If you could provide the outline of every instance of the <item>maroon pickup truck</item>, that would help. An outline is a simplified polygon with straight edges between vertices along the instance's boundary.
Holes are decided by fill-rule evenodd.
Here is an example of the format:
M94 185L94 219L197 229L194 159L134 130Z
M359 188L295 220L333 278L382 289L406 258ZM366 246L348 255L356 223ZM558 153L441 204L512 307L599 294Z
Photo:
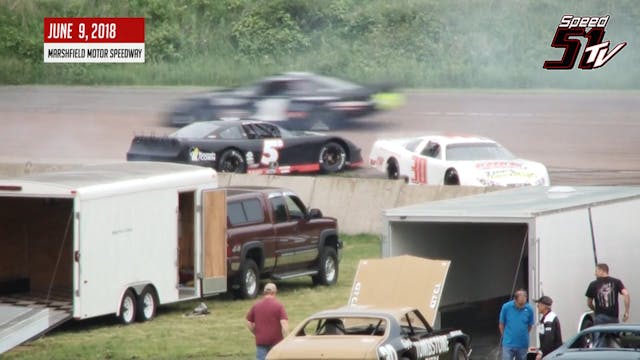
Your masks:
M319 209L308 209L295 193L287 189L263 187L230 187L226 189L227 199L227 247L229 288L240 298L255 298L259 292L259 279L269 278L279 280L303 276L311 276L314 284L332 285L337 282L341 256L342 242L339 238L336 219L323 216Z

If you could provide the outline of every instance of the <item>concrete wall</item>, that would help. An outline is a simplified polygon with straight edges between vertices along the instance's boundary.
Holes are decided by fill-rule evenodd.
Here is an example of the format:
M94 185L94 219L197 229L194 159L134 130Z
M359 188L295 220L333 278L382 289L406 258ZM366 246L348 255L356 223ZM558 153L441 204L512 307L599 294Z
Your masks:
M350 178L335 176L275 176L232 174L219 173L219 182L221 186L237 186L244 185L285 187L295 191L308 206L321 209L324 215L334 217L338 219L341 232L348 234L368 233L377 234L382 233L382 213L385 209L425 202L483 193L494 189L474 187L440 186L424 186L408 185L401 181L392 181L384 179L366 178ZM53 171L68 169L72 165L58 164L44 164L29 163L25 164L0 164L0 177L14 177L36 172Z

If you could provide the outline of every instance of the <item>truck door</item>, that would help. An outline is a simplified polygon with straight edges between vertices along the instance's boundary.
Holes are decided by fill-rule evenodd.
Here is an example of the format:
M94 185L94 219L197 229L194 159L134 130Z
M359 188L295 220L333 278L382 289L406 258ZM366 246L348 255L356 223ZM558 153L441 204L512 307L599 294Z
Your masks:
M290 267L296 263L295 257L296 245L295 237L298 231L298 221L290 220L287 211L286 203L284 197L280 194L269 196L269 200L274 219L274 227L276 239L276 267L273 273L281 273L286 272Z
M224 190L211 190L203 192L202 207L202 270L203 274L202 283L202 295L210 295L225 292L227 284L227 268L226 249L227 251L226 230L227 219L226 210L226 196Z
M302 202L296 195L289 193L285 193L285 200L287 207L290 221L297 223L297 231L292 237L296 250L294 258L296 263L301 265L307 263L309 266L318 259L319 248L320 226L307 218L307 211L305 206Z

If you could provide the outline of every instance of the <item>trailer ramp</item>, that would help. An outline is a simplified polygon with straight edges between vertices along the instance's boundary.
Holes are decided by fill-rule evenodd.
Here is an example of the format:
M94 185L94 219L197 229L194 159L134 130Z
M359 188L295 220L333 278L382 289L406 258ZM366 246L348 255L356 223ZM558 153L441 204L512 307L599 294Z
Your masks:
M1 354L27 341L43 334L71 318L71 301L66 299L46 300L40 297L31 295L16 295L4 296L0 296L0 354Z

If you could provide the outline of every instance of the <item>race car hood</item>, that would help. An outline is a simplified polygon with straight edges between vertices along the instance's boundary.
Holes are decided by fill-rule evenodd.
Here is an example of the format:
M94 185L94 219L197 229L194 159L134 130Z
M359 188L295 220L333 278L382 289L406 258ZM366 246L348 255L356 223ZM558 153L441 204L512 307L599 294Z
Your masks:
M328 335L321 336L305 336L289 337L271 349L267 357L268 360L283 359L295 360L316 359L377 359L377 347L382 341L381 337L366 336Z
M450 264L450 260L436 260L406 255L379 259L361 260L358 266L348 304L352 306L357 305L368 305L378 307L390 308L413 307L419 309L427 321L432 325L435 321L439 304Z
M548 174L546 169L542 164L522 159L516 159L512 160L469 161L457 162L455 166L459 174L462 185L499 186L541 185L548 185Z

